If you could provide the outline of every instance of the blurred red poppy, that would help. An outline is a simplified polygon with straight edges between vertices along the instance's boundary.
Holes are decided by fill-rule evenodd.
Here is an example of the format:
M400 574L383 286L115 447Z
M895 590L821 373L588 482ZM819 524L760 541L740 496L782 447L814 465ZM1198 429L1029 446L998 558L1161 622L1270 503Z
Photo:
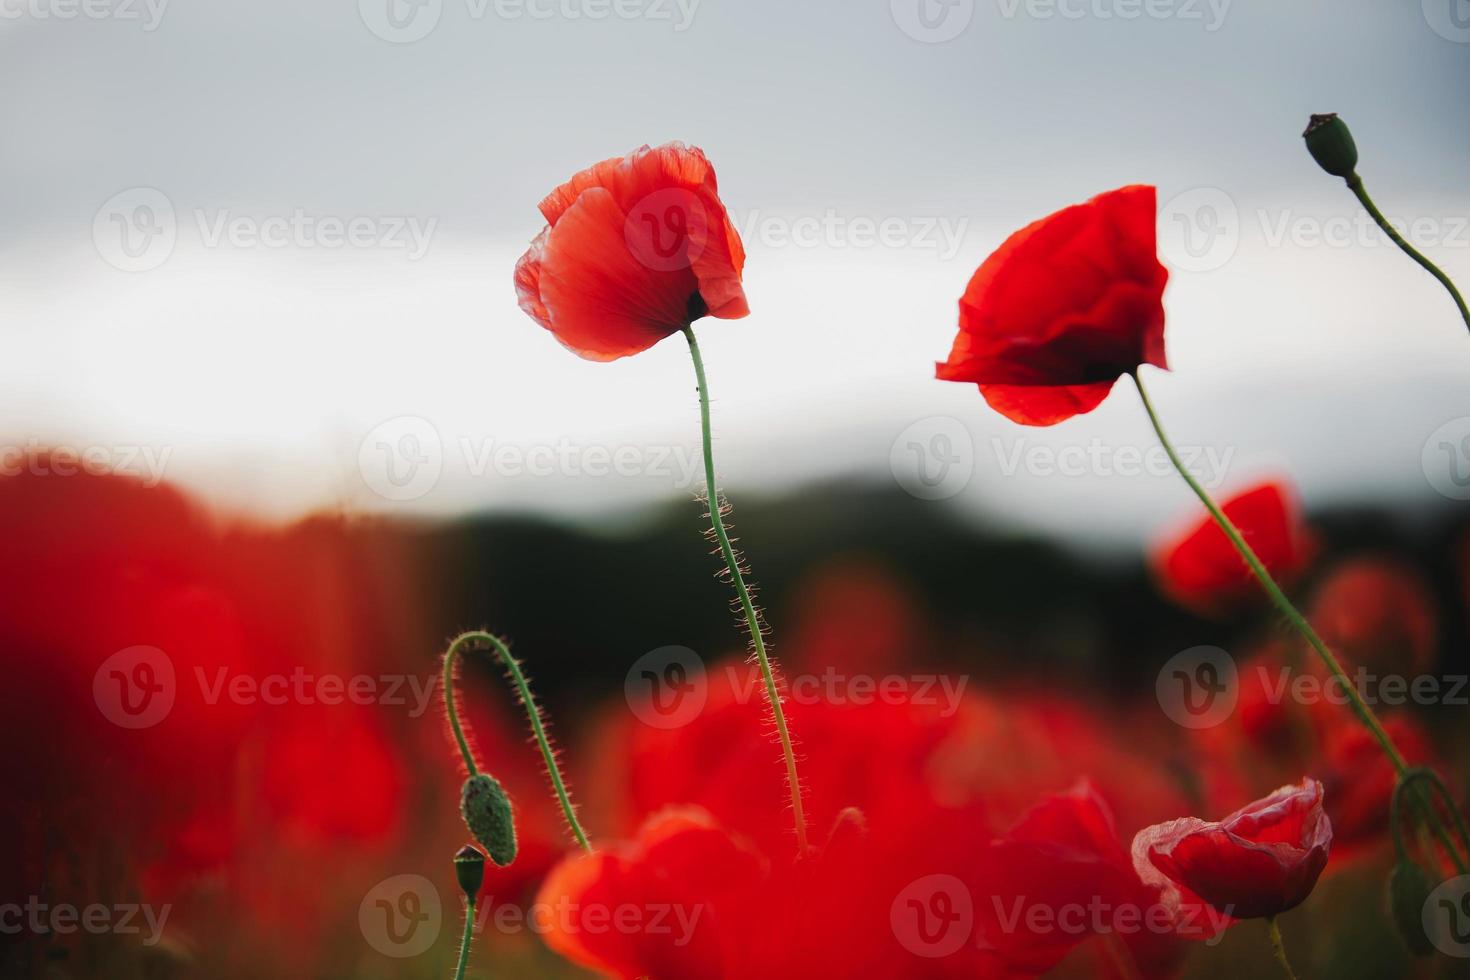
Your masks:
M1404 674L1428 670L1433 664L1438 638L1438 626L1434 600L1421 576L1410 567L1388 560L1368 557L1350 560L1334 567L1324 578L1313 600L1309 616L1323 638L1350 666Z
M937 365L938 379L977 383L986 401L1013 421L1031 425L1050 425L1096 408L1119 378L1148 363L1166 369L1162 296L1168 274L1156 255L1156 189L1132 184L1045 217L1010 236L975 272L960 302L960 330L948 360Z
M1397 772L1372 733L1345 711L1339 708L1334 712L1331 726L1324 736L1323 750L1326 809L1332 823L1335 847L1340 855L1345 847L1372 843L1382 838L1388 830L1391 797L1398 780ZM1395 714L1383 718L1384 729L1410 766L1426 765L1432 761L1431 743L1421 724L1409 715Z
M1164 591L1180 604L1198 613L1220 615L1265 595L1246 564L1226 535L1207 515L1182 534L1155 551L1153 563ZM1232 496L1220 506L1277 582L1284 585L1298 575L1309 562L1313 548L1294 498L1282 483L1267 482Z
M1308 778L1299 785L1286 786L1214 823L1189 817L1145 828L1133 839L1133 863L1143 881L1164 887L1179 901L1202 900L1221 913L1237 919L1271 917L1296 907L1309 895L1327 863L1333 829L1322 805L1322 784Z
M624 157L608 159L576 174L538 205L548 224L517 263L514 278L520 307L572 351L590 360L608 361L637 353L706 315L729 319L744 317L749 312L741 281L744 248L719 196L714 169L702 151L675 141L653 149L645 146Z

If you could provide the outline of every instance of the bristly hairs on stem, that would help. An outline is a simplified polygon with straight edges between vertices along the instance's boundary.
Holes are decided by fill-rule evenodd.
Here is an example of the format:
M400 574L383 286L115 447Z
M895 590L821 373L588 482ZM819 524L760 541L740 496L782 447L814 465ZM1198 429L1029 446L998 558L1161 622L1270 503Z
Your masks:
M692 327L687 326L682 330L687 340L696 377L700 411L702 445L707 492L705 498L711 533L725 564L728 578L736 593L735 607L741 614L754 658L763 675L765 700L775 729L785 767L785 781L794 824L798 855L805 856L809 848L802 786L792 736L784 714L782 687L766 649L766 627L745 580L744 561L733 548L725 518L729 511L729 504L718 491L713 457L710 395L700 348Z
M560 767L559 754L552 744L545 715L532 691L529 679L505 642L487 630L475 630L462 633L451 641L444 656L443 681L443 694L447 719L471 777L478 775L479 769L464 734L458 715L454 683L456 658L463 649L495 653L530 723L532 740L540 750L547 773L571 834L585 851L593 851L590 842L578 818Z

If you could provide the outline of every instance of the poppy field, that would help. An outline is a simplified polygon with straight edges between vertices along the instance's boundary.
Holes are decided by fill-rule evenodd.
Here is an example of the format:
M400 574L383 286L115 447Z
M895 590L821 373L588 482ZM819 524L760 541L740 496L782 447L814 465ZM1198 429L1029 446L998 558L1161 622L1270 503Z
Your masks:
M836 322L782 315L758 266L781 256L720 160L737 138L701 119L686 140L627 145L587 127L578 164L530 139L516 147L539 184L518 183L518 259L487 252L456 267L534 361L437 351L426 387L483 394L520 384L508 418L554 430L573 408L596 418L599 436L546 436L526 457L484 454L497 479L531 487L525 498L415 509L444 480L439 427L407 414L349 441L347 468L376 504L358 508L348 492L286 514L270 512L280 475L243 450L213 476L230 494L41 437L0 449L0 642L4 658L0 976L63 978L767 978L1451 978L1470 969L1470 515L1470 428L1369 382L1337 383L1330 360L1268 429L1330 432L1303 476L1275 441L1259 457L1236 421L1265 388L1218 386L1206 356L1251 366L1281 355L1250 328L1200 344L1172 291L1209 298L1199 255L1165 242L1183 195L1154 183L1148 153L1091 171L1080 158L1048 203L908 282L904 265L839 268L842 311L943 282L943 323L893 324L920 354L889 365L918 404L861 375L848 399L791 408L778 366L765 390L748 378L787 355L773 343L743 361L733 356L762 317L831 351L803 373L836 377L871 355ZM1393 287L1404 315L1363 348L1388 365L1422 333L1466 360L1436 366L1470 384L1470 266L1394 216L1424 206L1416 188L1377 180L1379 147L1399 140L1379 113L1355 133L1344 112L1311 112L1276 139L1327 201L1377 243L1331 289ZM1350 480L1356 445L1323 419L1378 417L1383 431L1412 416L1411 451L1369 459L1378 485ZM1282 334L1313 318L1321 278L1255 273L1228 282L1261 293ZM677 467L676 492L625 506L596 472ZM151 196L121 223L124 259L107 258L105 205L92 232L102 257L125 275L150 275L126 237L166 212ZM377 44L433 44L435 23L368 14L361 18ZM843 466L788 481L753 430ZM328 372L414 358L415 340L382 349L334 346ZM574 519L536 482L537 448L580 494ZM951 44L938 26L894 0L893 19L908 43ZM1069 466L1124 498L1165 485L1123 521ZM221 386L245 342L199 341ZM1409 156L1430 190L1464 181L1428 152ZM588 402L589 371L628 379L623 397ZM798 167L774 154L738 157L740 176ZM647 446L645 410L653 397L670 444ZM994 496L1034 497L1026 522L990 505ZM782 294L819 309L828 278ZM1003 490L1008 444L1029 482ZM882 438L843 440L859 410ZM1428 480L1433 502L1381 491ZM225 440L181 403L169 416ZM326 453L291 463L299 475L331 468ZM384 413L403 403L397 380L380 386ZM169 268L210 281L186 250ZM917 181L937 200L956 186L937 176Z

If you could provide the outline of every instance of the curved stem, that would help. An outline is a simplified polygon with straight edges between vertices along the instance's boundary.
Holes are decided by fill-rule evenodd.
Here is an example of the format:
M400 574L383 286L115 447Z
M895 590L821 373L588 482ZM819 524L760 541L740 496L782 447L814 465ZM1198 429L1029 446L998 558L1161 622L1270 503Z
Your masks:
M696 375L700 402L704 464L708 492L711 522L724 560L735 588L764 681L766 697L773 716L785 763L787 784L793 812L798 849L803 855L808 848L802 793L792 741L783 710L781 697L765 646L760 620L746 585L721 515L712 452L712 435L709 392L701 353L692 327L685 327L683 331L687 339Z
M473 928L475 920L475 902L471 900L467 903L465 925L457 965L454 975L454 980L463 980L468 963L473 935Z
M1398 247L1442 284L1452 297L1467 327L1470 328L1470 309L1456 287L1446 274L1405 240L1378 209L1364 187L1361 178L1355 173L1346 178L1346 183L1375 222Z
M1306 640L1327 667L1348 698L1354 712L1380 745L1401 778L1409 771L1409 766L1369 705L1365 702L1336 657L1307 620L1291 602L1238 530L1202 486L1189 472L1165 432L1141 378L1134 372L1133 378L1152 426L1172 464L1240 555L1279 611ZM1457 849L1450 846L1444 830L1430 808L1431 820L1444 844L1464 874L1466 869Z
M1268 928L1275 958L1281 966L1289 980L1298 980L1287 957L1278 922L1273 915L1267 921Z
M461 728L456 709L453 682L453 665L461 649L472 644L493 650L499 658L514 686L528 716L534 736L569 828L582 848L590 853L593 849L578 819L553 749L545 729L541 710L519 663L501 639L486 631L466 631L452 641L444 657L444 698L451 727L472 775L478 771Z

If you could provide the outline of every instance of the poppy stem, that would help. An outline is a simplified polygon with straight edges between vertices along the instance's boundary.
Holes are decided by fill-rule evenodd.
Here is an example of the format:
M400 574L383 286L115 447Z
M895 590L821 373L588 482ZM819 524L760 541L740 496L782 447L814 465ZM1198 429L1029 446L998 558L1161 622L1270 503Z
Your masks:
M1297 980L1297 976L1293 970L1287 957L1280 929L1276 917L1272 916L1266 920L1275 958L1281 966L1289 980Z
M465 925L461 943L458 961L454 975L454 980L463 980L468 963L473 935L473 928L475 920L475 901L471 898L467 903L466 908Z
M1378 209L1367 192L1360 177L1354 172L1346 180L1347 185L1378 226L1398 247L1442 284L1452 297L1467 327L1470 328L1470 309L1454 284L1443 271L1406 241Z
M798 850L803 856L808 848L802 792L792 740L782 705L782 699L765 645L762 624L743 577L739 562L730 541L719 499L712 453L712 434L709 391L702 357L692 326L686 326L683 331L687 339L696 375L701 410L702 444L711 523L721 552L736 592L757 661L763 676L766 698L772 714L784 758L789 796L793 812Z
M1239 531L1202 486L1190 473L1167 436L1140 376L1135 372L1132 376L1149 419L1166 453L1177 471L1202 503L1257 579L1278 610L1306 640L1323 662L1346 694L1353 711L1378 742L1401 778L1411 769L1371 708L1363 699L1338 660L1308 621L1294 606ZM1461 873L1470 873L1456 848L1451 845L1448 835L1431 806L1430 815L1439 839L1452 856ZM1428 807L1428 801L1421 795L1418 799Z
M444 656L443 675L443 694L450 726L472 776L479 771L468 745L458 717L454 684L454 663L460 651L465 648L490 649L496 653L513 685L529 719L533 734L567 823L580 846L589 853L593 850L577 816L544 724L543 713L518 662L502 640L489 632L476 630L462 633L453 640Z

